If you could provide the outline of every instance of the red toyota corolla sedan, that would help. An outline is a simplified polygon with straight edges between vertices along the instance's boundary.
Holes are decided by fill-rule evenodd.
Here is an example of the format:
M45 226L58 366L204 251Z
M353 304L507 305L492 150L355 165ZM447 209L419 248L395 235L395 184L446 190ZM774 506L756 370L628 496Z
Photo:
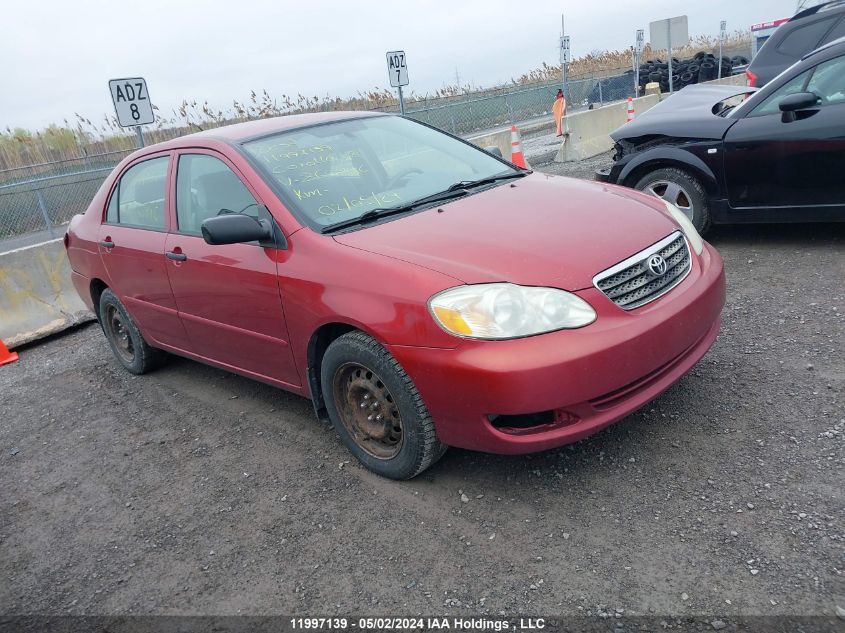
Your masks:
M144 148L125 159L105 181L85 214L72 220L65 239L76 290L96 314L119 363L137 375L156 367L168 351L254 378L311 398L318 416L327 416L350 451L368 468L389 478L410 479L432 465L451 446L498 453L526 453L574 442L633 412L673 384L703 356L717 336L724 299L724 271L719 253L701 239L684 214L661 200L627 189L524 171L459 139L402 117L360 113L335 113L284 117L223 127Z

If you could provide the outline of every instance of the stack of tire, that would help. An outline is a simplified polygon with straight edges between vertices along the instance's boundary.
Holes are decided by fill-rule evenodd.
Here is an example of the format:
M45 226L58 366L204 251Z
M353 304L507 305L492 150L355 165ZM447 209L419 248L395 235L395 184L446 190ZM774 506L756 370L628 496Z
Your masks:
M720 61L711 53L699 52L694 57L681 60L672 58L672 79L673 89L677 90L685 86L717 79L719 74L719 64L721 63L721 77L731 76L734 68L748 64L747 58L740 56L729 57L723 56ZM654 82L659 83L662 92L669 92L669 64L661 59L647 60L640 67L640 86L643 93L646 84Z

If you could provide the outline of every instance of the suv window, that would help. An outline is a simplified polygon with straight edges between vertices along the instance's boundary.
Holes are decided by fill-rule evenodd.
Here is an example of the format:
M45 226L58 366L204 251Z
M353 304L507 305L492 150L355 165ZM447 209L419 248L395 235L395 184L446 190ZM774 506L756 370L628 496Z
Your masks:
M241 213L260 219L270 219L268 211L258 203L237 175L221 160L212 156L201 154L182 154L178 161L176 208L179 231L185 233L200 234L202 222L211 217L228 213Z
M166 229L165 204L165 191L169 157L163 156L138 163L129 168L121 177L110 199L107 215L107 222L123 224L143 228Z
M802 92L804 91L804 87L813 70L814 69L810 69L792 79L768 96L764 101L748 114L749 117L761 116L779 113L779 103L781 99L791 94Z
M801 57L808 52L817 48L820 41L831 27L838 16L834 15L827 18L816 21L806 25L795 28L792 32L788 34L778 46L778 51L782 53L796 58Z
M822 44L828 43L845 36L845 16L839 22L825 37Z
M845 103L845 55L820 64L816 67L808 84L806 90L814 93L820 97L822 106L827 105Z

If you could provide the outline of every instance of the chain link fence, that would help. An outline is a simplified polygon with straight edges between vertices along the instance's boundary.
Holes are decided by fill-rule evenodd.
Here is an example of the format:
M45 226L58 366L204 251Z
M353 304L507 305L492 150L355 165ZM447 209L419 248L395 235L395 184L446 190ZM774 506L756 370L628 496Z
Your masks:
M489 92L483 96L467 95L455 98L437 99L430 103L425 100L412 102L406 109L407 116L457 135L465 135L506 124L523 122L550 114L557 90L562 86L559 81L542 83L527 87L521 86ZM601 78L589 78L568 81L566 87L568 111L572 112L587 107L624 99L635 94L635 78L632 71L624 74ZM390 112L399 111L396 105L378 109Z
M62 236L63 230L59 228L66 224L75 214L84 212L100 186L114 165L94 169L33 179L12 184L0 185L0 240L31 233L44 232L51 238Z
M110 171L133 150L122 150L0 171L0 252L42 240L62 236L65 224L76 214L83 212ZM472 94L414 102L406 111L407 116L457 135L464 135L514 122L518 123L549 115L560 82L547 82L526 87L520 86L487 92L482 96ZM568 112L626 98L634 95L634 78L631 72L617 76L572 80L567 82ZM383 111L397 111L397 106L379 109Z

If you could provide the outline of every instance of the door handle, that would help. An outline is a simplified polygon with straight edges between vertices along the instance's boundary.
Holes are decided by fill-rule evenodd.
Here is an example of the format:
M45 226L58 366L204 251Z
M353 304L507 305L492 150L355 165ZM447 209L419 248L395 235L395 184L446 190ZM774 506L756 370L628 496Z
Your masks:
M99 242L99 245L105 248L109 249L114 248L115 244L113 241L106 239L108 240L103 240Z
M165 254L167 258L176 261L184 261L188 259L184 253L179 253L171 251L167 251Z

